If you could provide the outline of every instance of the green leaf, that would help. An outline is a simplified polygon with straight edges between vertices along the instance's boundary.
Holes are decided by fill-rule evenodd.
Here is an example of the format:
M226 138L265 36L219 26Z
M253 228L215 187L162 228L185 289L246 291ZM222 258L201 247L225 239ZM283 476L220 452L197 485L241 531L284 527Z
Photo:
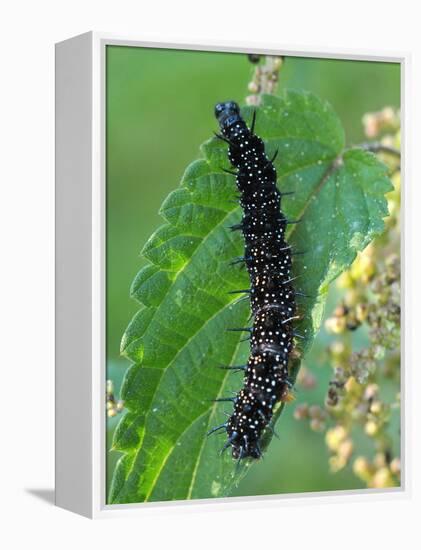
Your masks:
M187 168L179 188L170 194L160 210L167 223L156 231L145 245L142 253L151 263L141 270L132 286L131 295L143 305L128 327L122 341L122 354L133 362L125 377L122 393L128 412L115 431L113 448L124 453L116 468L109 497L109 503L122 503L226 496L243 472L237 472L230 454L218 455L225 438L218 435L207 438L206 433L210 428L224 422L224 406L210 401L242 387L241 374L232 374L216 367L243 363L248 357L248 343L240 343L241 335L226 331L228 327L244 326L249 315L249 303L227 292L248 287L248 276L243 268L228 263L243 252L242 237L227 228L241 220L241 212L234 200L236 193L234 178L221 170L228 166L226 144L212 138L201 147L205 158L194 162ZM301 300L304 320L298 330L307 336L302 349L308 348L321 323L328 284L351 264L357 252L383 231L383 219L388 214L384 194L391 189L385 168L373 154L357 149L344 151L344 130L330 106L308 93L288 91L281 97L265 96L257 114L256 133L264 139L269 156L279 149L276 161L279 189L296 193L283 199L282 207L288 219L303 217L302 223L290 226L288 239L296 248L308 252L303 256L296 256L294 267L298 288L313 297ZM249 120L252 112L246 107L242 114ZM300 366L296 361L292 367L294 376Z

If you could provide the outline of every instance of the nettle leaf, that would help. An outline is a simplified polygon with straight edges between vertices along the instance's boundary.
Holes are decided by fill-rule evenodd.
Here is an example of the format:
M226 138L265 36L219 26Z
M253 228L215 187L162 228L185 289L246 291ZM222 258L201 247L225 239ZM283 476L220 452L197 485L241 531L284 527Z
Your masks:
M130 292L142 305L123 336L121 353L134 363L128 368L121 392L128 411L115 431L113 448L123 452L115 471L109 498L109 503L123 503L226 496L241 476L228 452L219 456L225 437L218 435L206 438L208 429L224 422L224 406L211 401L241 388L242 376L216 367L240 364L248 357L248 343L241 343L242 334L225 331L230 327L246 326L250 305L228 291L249 287L245 269L229 263L243 252L242 236L227 229L241 220L241 212L237 203L234 177L223 172L222 167L228 167L226 144L214 138L202 145L204 158L194 162L187 168L180 187L167 196L160 213L167 223L154 233L144 247L143 255L151 262L139 272ZM281 97L265 96L257 113L256 133L264 139L269 156L279 150L276 160L279 189L296 193L283 198L282 207L288 219L303 218L301 223L290 226L288 241L307 255L296 256L293 271L298 277L296 287L312 297L302 300L303 320L298 330L306 336L302 348L306 350L320 327L328 286L383 229L383 220L388 214L385 194L392 188L384 167L373 154L358 149L344 150L344 132L340 122L329 105L310 93L287 91ZM251 118L252 110L246 107L242 113L247 120ZM297 360L292 367L295 376L299 366Z

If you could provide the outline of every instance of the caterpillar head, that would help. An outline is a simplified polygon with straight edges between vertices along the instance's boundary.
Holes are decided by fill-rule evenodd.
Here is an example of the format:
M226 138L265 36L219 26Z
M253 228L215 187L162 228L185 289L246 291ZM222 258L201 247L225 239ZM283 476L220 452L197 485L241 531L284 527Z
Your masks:
M226 132L233 124L241 120L240 114L240 110L238 104L233 101L226 102L222 102L215 105L215 116L218 121L222 131Z

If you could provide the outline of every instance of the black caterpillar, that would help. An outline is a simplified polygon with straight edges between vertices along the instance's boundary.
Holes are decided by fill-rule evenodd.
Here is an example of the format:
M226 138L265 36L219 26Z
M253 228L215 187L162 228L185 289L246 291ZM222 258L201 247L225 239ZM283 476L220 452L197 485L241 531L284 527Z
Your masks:
M273 162L276 154L270 161L266 155L263 140L254 134L255 116L249 129L240 114L239 106L232 101L216 104L215 114L222 132L216 136L229 143L228 158L238 172L227 171L236 175L236 183L240 193L240 204L243 210L242 222L231 229L242 231L245 242L245 255L239 260L245 263L250 277L251 289L238 291L249 294L254 326L243 330L250 332L250 355L246 365L239 367L224 367L244 370L244 385L234 398L218 399L217 401L233 401L234 409L226 423L211 430L209 434L223 429L227 431L228 439L223 449L232 446L232 457L240 460L247 457L260 458L262 453L259 443L265 429L269 427L275 405L281 401L290 401L292 382L289 376L288 363L293 351L294 336L293 321L297 318L295 298L297 294L292 284L291 269L292 251L285 239L285 230L289 222L281 212L281 194L276 185L277 175Z

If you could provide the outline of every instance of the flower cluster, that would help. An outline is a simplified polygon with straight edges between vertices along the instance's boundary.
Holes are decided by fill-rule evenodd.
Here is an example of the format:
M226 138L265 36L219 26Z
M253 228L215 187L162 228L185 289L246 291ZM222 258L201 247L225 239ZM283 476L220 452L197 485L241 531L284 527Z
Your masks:
M307 419L312 429L325 432L325 441L330 453L329 464L334 473L353 461L353 473L370 487L380 488L399 485L400 481L400 462L393 444L392 430L399 430L391 421L395 410L400 408L400 215L400 146L399 113L388 107L377 113L367 113L363 119L366 136L380 140L364 144L365 149L375 152L388 167L394 189L387 195L389 210L385 232L358 255L351 268L339 277L336 285L340 300L325 324L326 331L334 336L327 350L328 361L333 371L324 407L301 405L296 408L294 416L297 420ZM372 457L368 458L358 450L364 437L372 443ZM382 391L387 382L389 391ZM359 338L353 337L358 330ZM361 341L367 344L361 348Z
M391 459L386 453L377 453L371 461L362 456L358 457L353 464L353 471L357 477L361 479L371 488L384 488L398 486L400 483L400 476L401 468L400 459L398 458Z
M400 129L400 113L389 106L385 106L381 111L365 113L362 119L365 135L370 139L376 138L380 134L386 131L394 134Z
M115 399L114 390L114 385L112 380L107 380L106 385L106 404L107 416L111 418L122 412L124 408L124 401Z
M251 94L246 99L246 104L255 106L260 104L261 94L274 94L277 88L279 80L279 73L283 63L283 57L279 56L264 56L264 60L261 64L257 58L250 59L250 55L249 58L253 63L258 63L255 68L252 78L248 85L248 89Z

